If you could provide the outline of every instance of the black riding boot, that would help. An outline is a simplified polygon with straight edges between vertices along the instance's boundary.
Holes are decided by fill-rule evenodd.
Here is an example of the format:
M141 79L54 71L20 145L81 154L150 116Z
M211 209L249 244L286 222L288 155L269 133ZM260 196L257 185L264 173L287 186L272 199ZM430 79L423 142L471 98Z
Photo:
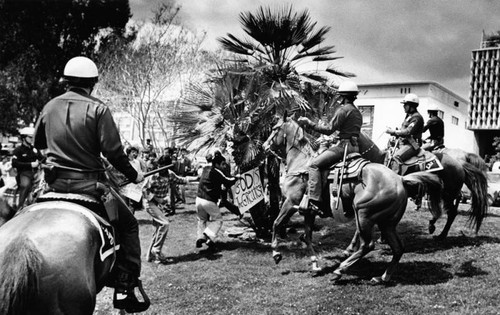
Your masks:
M142 282L130 274L122 271L118 273L113 299L113 306L118 309L124 309L128 313L134 313L143 312L147 310L150 306L150 302L149 298L144 291L142 287ZM138 288L144 300L143 302L139 301L135 295L134 290L137 286Z

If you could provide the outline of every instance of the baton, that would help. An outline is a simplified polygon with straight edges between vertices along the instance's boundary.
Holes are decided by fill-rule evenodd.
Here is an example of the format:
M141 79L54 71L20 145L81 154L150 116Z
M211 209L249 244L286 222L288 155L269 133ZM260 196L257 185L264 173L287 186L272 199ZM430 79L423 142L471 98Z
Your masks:
M142 175L145 177L147 177L155 174L170 168L174 166L173 164L169 164L169 165L161 167L145 173ZM128 184L132 183L132 181L128 180L127 180L119 185L121 187L122 187Z
M341 170L341 176L340 174L339 184L337 188L337 198L341 198L342 184L344 174L346 158L347 153L347 149L348 143L346 143L344 150L343 162ZM337 212L339 205L339 201L342 199L339 199L336 204L336 209L335 209Z

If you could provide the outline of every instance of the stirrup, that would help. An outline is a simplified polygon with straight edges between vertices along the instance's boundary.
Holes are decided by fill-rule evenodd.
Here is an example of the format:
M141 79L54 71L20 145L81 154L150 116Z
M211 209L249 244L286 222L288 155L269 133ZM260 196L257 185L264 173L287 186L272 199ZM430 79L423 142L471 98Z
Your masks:
M149 308L150 304L150 300L143 288L141 280L137 280L137 286L144 302L140 302L135 295L134 290L134 286L126 290L115 289L113 297L113 304L114 308L120 309L124 309L128 313L133 313L144 312Z

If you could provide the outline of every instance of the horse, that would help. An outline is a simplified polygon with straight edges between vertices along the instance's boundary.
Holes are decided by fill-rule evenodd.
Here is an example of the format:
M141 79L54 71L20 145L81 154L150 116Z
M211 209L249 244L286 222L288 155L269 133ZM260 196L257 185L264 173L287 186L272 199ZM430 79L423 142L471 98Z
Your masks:
M349 256L334 271L334 281L338 280L349 267L370 252L374 247L372 240L374 224L377 224L382 234L391 248L393 255L392 259L383 275L372 279L373 283L386 283L390 280L404 251L403 244L395 229L404 214L407 204L408 194L416 192L418 186L423 185L427 187L431 193L431 209L438 209L441 187L441 183L436 175L425 172L420 172L401 177L382 164L372 163L367 163L361 171L358 179L341 186L343 202L347 207L352 207L357 227L356 233L346 252ZM283 257L278 250L277 230L297 211L297 206L301 201L307 189L307 166L311 158L312 151L303 130L295 120L285 116L274 126L270 135L263 145L264 149L283 157L286 161L287 171L282 190L285 198L277 218L274 222L272 240L273 258L277 264ZM313 272L321 271L312 243L312 232L315 219L315 213L306 212L304 215L305 231L303 239L311 256Z
M111 230L100 229L97 218L85 207L68 201L45 201L25 207L0 227L0 235L0 314L67 314L90 315L94 311L97 293L104 287L114 261L113 253L116 246L112 243ZM0 214L8 214L12 212L5 200L0 197ZM104 242L107 237L110 243ZM105 246L111 244L111 248Z
M443 187L442 206L439 211L431 211L432 215L428 228L430 233L433 234L435 230L435 224L442 214L443 210L447 215L447 221L442 231L436 238L438 240L445 240L452 225L458 213L458 207L461 197L461 189L464 183L470 189L472 198L472 204L469 214L469 222L477 234L484 219L487 215L488 208L487 199L487 179L486 174L487 166L481 158L473 153L468 153L459 149L446 149L434 153L444 168L436 173L443 182ZM362 131L358 139L360 154L365 158L375 163L384 163L386 156L386 152L379 149L373 141L365 134Z

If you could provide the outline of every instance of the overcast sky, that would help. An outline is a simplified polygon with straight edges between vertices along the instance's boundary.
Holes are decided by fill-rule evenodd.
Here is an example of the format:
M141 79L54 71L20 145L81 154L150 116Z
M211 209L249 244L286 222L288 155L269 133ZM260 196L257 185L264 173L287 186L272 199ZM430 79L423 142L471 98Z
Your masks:
M194 30L207 32L206 48L210 49L218 47L217 38L226 36L228 32L241 37L242 33L238 14L243 11L255 12L260 5L280 8L284 5L292 4L295 11L309 10L312 21L318 22L317 27L327 26L332 27L324 44L336 46L337 55L345 58L334 63L339 69L357 74L356 80L359 84L410 81L435 81L468 100L469 92L470 68L471 51L479 48L483 30L488 34L500 32L500 1L494 0L327 0L290 1L272 0L267 1L251 0L177 0L186 24ZM161 0L129 0L134 19L146 19Z

